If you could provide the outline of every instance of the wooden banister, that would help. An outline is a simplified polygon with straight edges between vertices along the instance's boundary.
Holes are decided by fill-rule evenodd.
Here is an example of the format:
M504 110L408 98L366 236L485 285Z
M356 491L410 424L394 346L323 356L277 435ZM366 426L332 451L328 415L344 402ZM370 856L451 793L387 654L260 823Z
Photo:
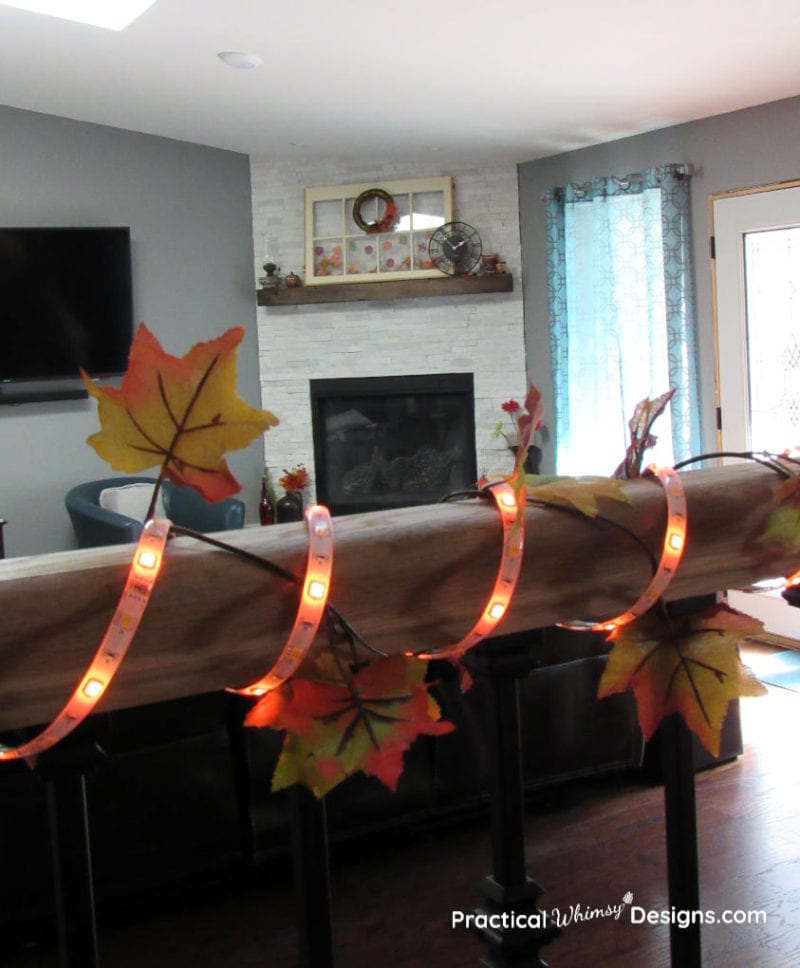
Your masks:
M334 522L335 550L331 600L368 642L386 652L429 649L456 641L475 621L491 588L499 560L501 528L497 513L488 502L470 501L338 518ZM165 566L131 650L99 709L123 708L243 684L266 671L282 646L295 616L296 587L230 554L186 537L170 541ZM0 730L46 722L60 709L96 650L122 589L132 548L121 546L0 561ZM512 606L498 631L512 632L578 618L599 618L625 609L647 585L651 572L648 556L634 539L618 527L549 508L529 507L526 513L526 547L522 572ZM790 572L799 565L796 558L758 539L775 504L778 475L759 465L740 464L683 473L688 505L688 539L684 559L667 597L684 598ZM623 484L630 503L603 502L601 513L638 535L657 558L666 518L664 497L658 482L647 479ZM303 574L307 542L304 524L227 531L225 541Z

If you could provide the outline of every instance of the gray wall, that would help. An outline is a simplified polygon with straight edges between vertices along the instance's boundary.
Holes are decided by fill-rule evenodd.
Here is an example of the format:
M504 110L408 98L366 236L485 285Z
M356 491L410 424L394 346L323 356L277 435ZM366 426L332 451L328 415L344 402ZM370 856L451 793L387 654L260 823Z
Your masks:
M520 210L527 355L529 376L542 392L545 402L552 400L552 383L548 331L544 207L540 196L549 187L602 175L621 175L662 163L686 163L694 165L691 193L692 223L701 361L702 412L705 449L716 449L714 418L714 353L709 246L709 195L725 191L800 178L800 98L793 98L677 126L520 165ZM552 468L552 453L545 453L546 467Z
M131 227L134 293L134 322L145 321L169 352L181 356L198 340L212 338L234 325L245 325L247 334L239 354L239 394L253 406L260 406L250 190L249 158L245 155L0 106L0 224L8 226L126 225ZM74 544L63 501L65 491L74 483L115 474L84 442L99 427L93 400L0 406L0 516L9 520L4 533L8 556L66 549ZM264 448L259 439L246 449L228 456L232 470L243 486L242 494L253 521Z

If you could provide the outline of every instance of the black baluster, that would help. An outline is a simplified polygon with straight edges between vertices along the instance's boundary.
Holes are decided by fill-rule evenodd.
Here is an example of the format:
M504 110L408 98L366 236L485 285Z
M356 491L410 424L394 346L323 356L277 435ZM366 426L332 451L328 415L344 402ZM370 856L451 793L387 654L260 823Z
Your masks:
M292 839L293 872L295 887L297 927L301 968L334 968L328 845L325 801L316 797L304 787L296 784L289 789L289 804Z
M490 722L486 723L490 752L491 837L493 872L481 883L486 902L474 912L478 915L515 915L525 919L526 925L478 929L477 933L487 945L488 953L479 962L486 968L546 968L546 963L540 959L540 949L561 932L537 906L537 900L544 890L527 873L525 855L524 806L518 686L533 666L532 651L541 632L537 630L523 635L487 641L470 651L465 661L471 672L484 678L491 688Z
M53 864L60 968L97 968L99 961L86 778L104 755L98 746L86 743L72 744L65 742L40 757L36 768L45 780Z

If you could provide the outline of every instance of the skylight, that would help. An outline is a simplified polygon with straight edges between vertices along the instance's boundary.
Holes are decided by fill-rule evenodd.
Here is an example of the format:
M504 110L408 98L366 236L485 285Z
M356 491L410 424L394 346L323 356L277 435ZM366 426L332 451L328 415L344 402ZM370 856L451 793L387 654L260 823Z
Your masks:
M122 30L153 4L156 0L0 0L0 5L7 6L113 30Z

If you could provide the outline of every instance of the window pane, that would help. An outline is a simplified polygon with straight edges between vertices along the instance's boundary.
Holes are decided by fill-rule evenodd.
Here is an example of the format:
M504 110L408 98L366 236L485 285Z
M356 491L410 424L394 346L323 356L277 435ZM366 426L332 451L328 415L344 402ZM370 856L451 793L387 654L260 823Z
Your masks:
M756 450L782 451L788 446L800 444L800 311L800 226L787 229L747 233L744 240L746 291L747 345L750 393L751 446Z
M412 229L417 230L432 229L444 224L445 219L444 212L444 193L438 192L424 192L414 193L412 197Z
M353 214L355 198L349 198L345 200L345 232L349 235L358 235L363 234L363 230L359 228L354 219ZM376 217L376 199L368 199L361 207L361 217L368 222L374 221Z
M343 249L341 240L327 241L317 240L314 249L314 275L322 277L329 276L339 276L344 273L343 262Z
M406 232L402 232L377 236L380 240L380 272L392 272L407 271L411 268L410 233Z
M433 234L433 229L423 231L418 231L413 233L412 238L412 249L414 269L433 269L434 265L429 256L429 246L430 240Z
M313 202L313 232L314 238L338 236L342 235L342 205L340 200Z
M374 236L361 234L361 236L348 239L346 249L348 274L364 274L376 272L378 263L378 239Z

